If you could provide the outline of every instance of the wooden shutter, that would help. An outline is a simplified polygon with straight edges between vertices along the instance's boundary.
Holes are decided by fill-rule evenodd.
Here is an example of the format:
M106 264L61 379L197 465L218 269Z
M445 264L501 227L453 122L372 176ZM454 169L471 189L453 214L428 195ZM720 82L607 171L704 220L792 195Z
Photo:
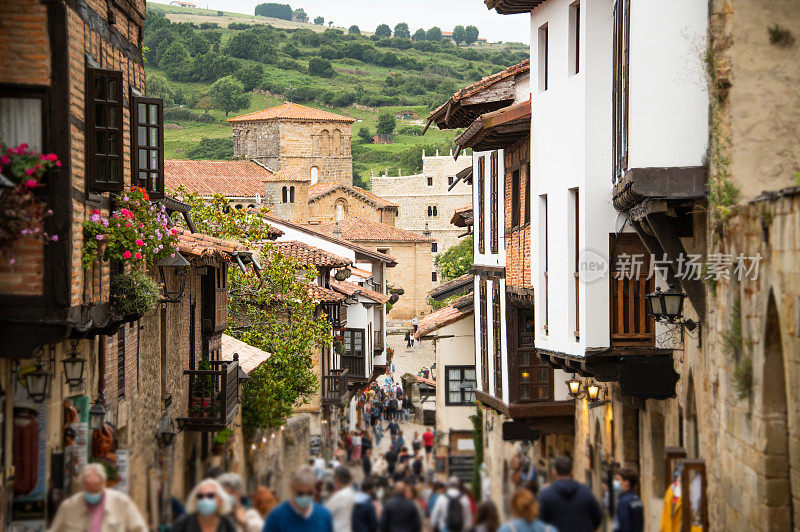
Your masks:
M132 96L131 130L132 158L132 185L138 186L148 191L151 199L159 199L164 197L164 146L163 123L163 100L154 98L148 98Z
M227 327L228 311L227 300L228 302L227 276L227 267L223 265L222 267L216 269L217 282L215 292L215 330L218 332L225 330Z
M611 233L609 246L612 253L610 268L610 312L611 342L612 346L653 346L655 341L655 324L653 318L646 313L645 295L655 290L655 278L649 276L651 257L636 233L623 233L618 236ZM629 265L625 267L626 272L621 272L624 256L635 257L640 265L638 271Z
M491 217L490 225L491 235L491 253L498 254L498 223L499 225L498 217L499 187L498 164L498 152L496 151L491 154L491 203L490 207Z
M490 393L488 376L490 369L488 357L488 320L487 316L488 312L486 285L484 279L479 279L480 317L481 358L482 380L482 390L486 393Z
M123 187L123 146L122 131L123 117L122 72L116 70L96 69L88 68L87 73L86 100L86 168L87 187L91 191L99 192L110 191L121 191Z
M530 223L531 219L531 199L530 195L531 189L531 165L529 161L526 166L525 182L524 207L525 216L524 223Z
M480 254L485 254L485 216L484 212L485 198L485 157L481 156L478 160L478 232L476 236L478 240L478 249Z
M502 378L502 338L501 315L501 299L500 284L498 280L493 283L493 322L494 344L494 356L495 388L495 396L502 399L503 395Z
M518 169L512 172L511 185L511 215L510 226L514 228L519 226L521 222L521 200L520 170Z

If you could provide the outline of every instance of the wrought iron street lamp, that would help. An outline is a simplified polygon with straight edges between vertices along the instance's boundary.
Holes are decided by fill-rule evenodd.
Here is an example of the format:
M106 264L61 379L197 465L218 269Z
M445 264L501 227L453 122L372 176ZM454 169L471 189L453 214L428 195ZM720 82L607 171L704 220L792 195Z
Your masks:
M593 403L598 401L600 396L600 392L601 388L597 383L593 382L593 383L586 387L586 395L588 400Z
M161 259L157 264L162 283L163 297L162 302L171 303L177 303L184 295L186 280L190 264L177 250L174 255Z
M684 337L685 334L698 339L698 347L701 347L702 337L701 324L690 319L683 319L683 307L686 296L681 290L671 286L663 292L657 287L654 293L645 295L648 314L657 322L663 323L668 329L656 337L656 344L660 347L682 350Z
M83 358L78 356L76 348L78 342L74 342L70 356L62 361L64 368L65 379L67 383L72 386L79 385L83 380L83 373L86 360Z
M43 402L49 393L50 384L53 376L53 372L43 369L41 364L36 364L36 370L26 375L25 380L28 394L33 401L39 403Z
M159 421L158 430L156 437L159 444L163 447L167 447L172 444L177 433L174 428L172 419L165 413Z
M95 402L89 410L88 421L88 428L91 430L98 430L102 429L104 424L106 411L103 405L103 400L102 395L97 398Z
M571 397L576 398L580 397L581 391L582 386L580 381L576 379L573 374L573 377L566 382L568 389L568 393Z

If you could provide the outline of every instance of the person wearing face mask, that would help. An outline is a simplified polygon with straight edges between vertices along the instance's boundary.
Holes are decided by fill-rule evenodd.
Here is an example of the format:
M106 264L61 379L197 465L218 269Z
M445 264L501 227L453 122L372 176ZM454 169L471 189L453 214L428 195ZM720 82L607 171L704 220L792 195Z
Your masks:
M106 488L106 471L100 464L93 463L84 467L80 473L79 480L82 491L65 500L59 507L49 531L56 532L81 529L90 532L103 532L109 530L117 530L129 532L147 532L147 526L140 512L128 496L120 492Z
M230 511L228 515L234 522L237 526L237 530L243 530L247 523L246 513L247 507L242 503L247 500L243 497L244 493L244 482L241 476L235 473L224 473L216 477L216 479L224 489L224 493L228 500Z
M619 495L614 524L614 532L643 532L643 505L641 499L632 491L638 481L638 475L635 470L628 468L623 468L616 472L613 483L615 492Z
M272 510L268 516L262 532L333 532L333 522L331 512L323 506L314 502L315 485L317 480L313 469L309 466L301 466L291 474L290 487L291 495L290 499L282 503Z
M186 514L175 520L170 532L236 532L237 528L233 521L227 516L231 510L230 499L225 490L219 482L213 479L204 479L191 492L186 503Z

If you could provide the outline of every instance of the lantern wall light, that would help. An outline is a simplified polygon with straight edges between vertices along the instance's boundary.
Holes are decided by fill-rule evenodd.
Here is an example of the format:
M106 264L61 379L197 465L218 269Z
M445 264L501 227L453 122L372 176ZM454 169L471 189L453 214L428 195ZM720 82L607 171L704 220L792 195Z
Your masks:
M78 341L72 341L72 351L69 357L61 361L64 367L65 380L69 386L76 386L82 383L84 379L83 374L86 360L78 355L77 351Z
M104 424L106 411L103 405L104 402L102 394L101 394L89 410L88 428L91 430L98 430L102 429Z
M683 307L686 296L680 289L671 286L664 292L658 286L655 291L645 296L647 312L655 321L665 326L665 331L656 336L657 347L679 350L683 349L685 335L698 340L697 348L702 347L702 324L691 319L683 319Z
M40 364L36 364L36 369L32 372L25 375L25 381L28 394L32 401L39 403L43 402L49 394L50 385L53 377L53 372L47 370Z
M184 296L187 275L190 264L177 250L173 255L162 259L157 263L162 285L163 297L162 302L167 303L177 303Z

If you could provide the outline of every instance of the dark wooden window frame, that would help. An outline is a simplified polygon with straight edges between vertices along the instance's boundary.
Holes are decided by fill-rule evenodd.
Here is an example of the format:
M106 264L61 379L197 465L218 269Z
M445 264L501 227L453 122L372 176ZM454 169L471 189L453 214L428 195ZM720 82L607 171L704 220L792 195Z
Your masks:
M428 177L427 180L427 186L433 186L433 177Z
M574 195L574 225L573 272L575 296L574 304L575 306L575 329L573 333L576 341L580 341L580 248L580 202L579 189L577 188L570 189L570 193Z
M87 188L93 192L121 191L124 185L123 99L123 84L122 71L105 69L87 68L86 101L86 166ZM116 93L118 101L97 98L96 83L99 79L114 80L117 86ZM113 163L116 173L116 180L112 181L107 178L103 180L98 179L98 163L101 158L108 161L107 171L109 176ZM112 143L105 135L116 132L116 155L111 150ZM116 109L114 124L110 126L107 121L110 108ZM97 109L102 109L104 114L103 125L98 125ZM99 151L103 147L97 146L98 135L102 133L106 147ZM107 84L105 90L109 90Z
M131 94L131 145L132 185L138 186L147 190L151 199L162 199L164 194L164 142L163 119L163 100L155 98L147 98ZM144 106L145 116L144 122L141 121L140 106ZM151 136L154 128L158 134L154 144ZM151 168L152 156L156 155L156 168ZM144 168L140 155L145 153ZM152 110L156 111L155 122L152 114ZM144 140L141 134L144 127Z
M438 243L434 242L431 245L431 251L435 253L438 252Z
M486 283L483 279L479 279L480 324L481 346L481 358L482 388L485 393L489 393L489 381L488 377L489 373L488 346L488 312Z
M478 250L481 255L485 253L485 198L485 155L478 158L478 234L476 235L478 240Z
M572 75L576 75L580 73L580 64L581 26L580 15L581 17L581 0L578 0L569 6L571 11L570 16L574 18L574 24L571 28L574 32L574 34L570 36L574 39L572 43L575 49L574 58L574 63L570 66Z
M502 322L500 280L493 281L493 298L492 302L493 324L493 330L494 336L493 340L494 354L493 358L494 374L494 396L498 398L503 398L503 389L502 378L503 374L502 367Z
M431 278L432 282L437 282L437 272L435 271L434 270L431 274Z
M295 188L294 186L290 186L289 189L289 203L295 203Z
M530 223L531 219L531 199L530 195L531 189L531 165L529 161L524 169L526 169L525 180L524 207L524 223L526 224Z
M520 227L521 222L521 207L522 209L521 200L521 189L520 170L518 168L512 172L511 181L511 218L510 223L512 228Z
M362 353L361 358L366 358L366 330L362 328L345 328L342 332L342 336L343 342L346 337L350 336L349 337L351 347L356 345L356 334L361 332L361 351ZM359 355L351 354L350 351L346 351L346 356L355 357ZM346 346L346 343L342 344Z
M540 67L539 73L543 79L539 79L539 91L542 92L547 91L549 87L549 24L545 24L539 27L538 34L539 55L538 60Z
M549 223L548 200L547 195L542 195L544 202L543 208L544 210L544 227L542 231L544 242L544 272L543 270L545 288L544 292L544 321L543 328L545 335L549 335L549 244L548 240L549 236Z
M622 178L628 167L628 142L629 90L630 78L629 74L630 54L630 0L616 0L614 5L613 56L613 74L612 97L613 108L612 117L613 124L612 151L613 156L612 181L615 183Z
M490 194L490 212L491 216L490 225L490 247L492 255L499 253L499 217L498 213L499 209L499 169L498 152L494 151L491 155Z
M535 320L533 309L516 306L506 307L508 319L509 364L512 369L510 373L512 384L511 390L513 394L510 402L525 403L548 401L552 401L554 397L554 379L553 368L537 357L534 344L535 326ZM524 327L524 314L529 312L533 325L531 332L526 334ZM541 370L545 370L547 375L547 382L542 384L538 377ZM530 387L529 397L523 398L522 386ZM522 355L524 351L528 356L528 364L523 366ZM529 382L523 382L523 373L527 370ZM543 393L535 394L536 388L540 389L544 388ZM523 342L524 336L531 336L527 342Z
M474 366L466 365L449 365L444 367L445 377L445 402L446 406L471 406L475 404L474 395L474 391L470 392L460 389L451 391L461 393L461 401L450 401L450 394L451 392L450 385L452 381L450 378L450 370L460 370L460 375L459 384L469 379L465 379L465 372L471 370L475 373L475 379L471 380L477 385L477 374ZM469 394L474 398L471 402L468 398Z

